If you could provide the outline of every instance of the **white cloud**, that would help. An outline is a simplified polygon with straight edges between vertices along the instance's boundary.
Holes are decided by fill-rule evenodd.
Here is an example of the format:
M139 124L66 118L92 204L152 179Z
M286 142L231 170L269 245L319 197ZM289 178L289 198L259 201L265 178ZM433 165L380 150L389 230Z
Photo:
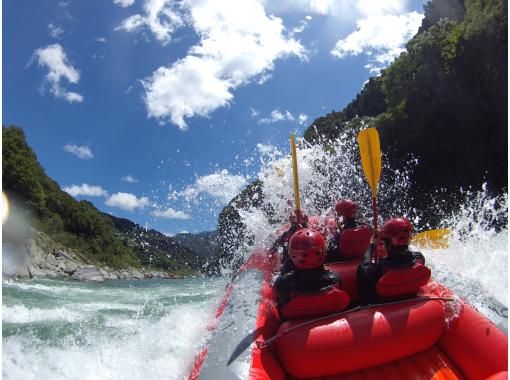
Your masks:
M90 148L87 146L79 146L75 144L66 144L63 148L64 151L71 153L77 156L78 158L83 159L90 159L94 157L92 153Z
M73 185L68 187L64 187L63 190L69 194L74 197L81 195L88 196L106 196L108 195L107 191L103 189L99 186L92 186L85 183L79 185Z
M360 15L365 16L369 16L389 14L400 14L406 11L408 0L387 0L383 1L363 0L350 1L355 4L356 8Z
M55 97L64 99L71 103L74 102L83 102L83 96L75 92L70 92L61 86L61 81L64 79L73 84L78 84L80 77L80 73L69 63L65 52L60 44L54 44L46 47L37 49L34 53L32 60L37 59L38 65L47 67L49 71L46 77L46 81L50 84L51 88L50 90Z
M48 31L51 37L57 39L64 33L64 30L61 28L57 26L56 26L52 23L50 23L47 28L48 28Z
M293 115L287 110L283 111L283 112L277 109L276 109L271 112L270 116L266 118L262 118L258 120L259 125L260 124L269 124L281 121L294 121L295 119Z
M154 35L156 39L165 45L171 41L171 35L176 29L184 24L184 22L175 8L175 2L168 0L146 0L143 7L144 13L134 15L124 20L121 25L115 28L115 30L124 30L130 32L135 32L147 27ZM114 0L118 3L127 3L130 1L124 0Z
M191 219L191 216L181 211L177 211L171 208L167 208L166 210L155 210L151 213L153 216L166 218L171 219L179 219L184 220Z
M284 36L285 29L281 19L273 16L267 16L261 4L256 0L237 1L221 0L187 0L180 4L189 13L185 19L192 25L200 38L200 42L191 48L188 55L167 67L160 67L149 77L143 80L148 116L158 119L163 123L169 121L176 125L182 130L187 129L186 118L197 116L207 117L211 112L230 103L233 98L232 90L247 83L267 80L269 71L274 69L274 60L291 56L307 59L305 49L297 40ZM131 29L138 29L142 24L142 20L135 15Z
M342 20L356 20L361 17L364 17L376 14L399 13L404 12L410 0L386 0L382 1L368 0L295 0L291 1L285 0L263 0L263 2L269 12L305 12L336 17ZM311 20L312 16L308 15L304 19Z
M189 186L179 194L189 200L196 198L201 194L204 193L218 199L224 203L228 203L247 183L246 178L242 176L229 174L228 170L225 169L218 172L197 178L196 182L193 185Z
M98 37L97 39L96 37L96 41L102 43L106 43L107 39L106 41L106 38L102 37Z
M138 181L139 180L135 178L131 175L126 175L121 178L121 180L129 183L137 183Z
M399 54L405 50L405 45L410 38L415 35L422 21L423 14L413 12L398 15L390 14L377 14L361 19L357 23L357 30L338 42L330 53L334 56L341 59L351 55L358 55L364 53L370 57L370 61L366 67L372 72L378 72L382 68L390 64Z
M308 116L306 114L300 113L298 117L298 121L300 125L304 125L308 120Z
M134 4L135 0L114 0L113 2L118 5L124 8L129 7Z
M306 16L305 19L301 20L299 26L295 27L291 30L290 35L292 36L296 34L302 33L308 26L309 21L312 19L310 16Z
M257 143L257 149L260 154L269 154L275 151L275 147L273 145L269 144L267 144Z
M119 193L114 194L107 199L105 203L108 206L112 207L116 207L124 210L131 211L135 209L142 209L148 205L149 201L147 197L138 198L134 195L129 193L117 192Z
M229 92L231 86L228 81L220 79L218 74L219 66L213 58L207 60L192 56L189 56L175 64L171 68L161 67L154 72L152 76L142 82L146 92L145 99L148 115L161 120L169 119L182 130L187 130L187 125L184 119L188 117L197 116L205 117L211 112L218 108L225 106L234 96Z
M421 23L423 16L415 12L410 12L413 1L407 0L386 0L382 1L368 0L262 0L268 11L277 13L283 12L306 12L334 17L340 19L339 25L347 25L351 23L356 23L357 29L346 37L338 41L331 53L338 58L342 58L348 55L356 55L366 52L370 60L366 67L373 73L378 73L380 69L392 62L404 49L404 45L417 31ZM300 31L302 25L297 27L295 31ZM306 15L305 19L309 21L311 17Z

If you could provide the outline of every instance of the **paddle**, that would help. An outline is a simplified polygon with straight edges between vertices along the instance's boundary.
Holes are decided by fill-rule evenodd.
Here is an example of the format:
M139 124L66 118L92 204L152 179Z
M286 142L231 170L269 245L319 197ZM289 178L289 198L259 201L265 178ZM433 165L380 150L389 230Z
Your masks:
M359 132L358 137L358 141L363 170L372 192L373 225L376 230L377 227L377 207L376 200L377 192L381 171L381 156L379 136L376 128L368 128ZM450 235L450 231L446 228L431 230L422 232L414 236L412 242L415 246L425 248L447 248Z
M301 224L302 215L301 212L300 207L299 184L298 174L297 159L296 148L294 135L292 132L290 135L291 154L292 158L293 178L294 190L295 212L297 223Z
M415 235L410 243L420 248L432 248L434 249L439 248L441 249L448 248L449 244L449 239L451 235L451 231L447 228L424 231Z
M377 209L377 203L376 201L378 185L381 173L381 156L379 134L375 128L368 128L360 131L358 134L358 142L363 170L368 183L371 189L372 195L373 224L374 232L377 228L377 218L378 214ZM377 250L373 251L377 254Z

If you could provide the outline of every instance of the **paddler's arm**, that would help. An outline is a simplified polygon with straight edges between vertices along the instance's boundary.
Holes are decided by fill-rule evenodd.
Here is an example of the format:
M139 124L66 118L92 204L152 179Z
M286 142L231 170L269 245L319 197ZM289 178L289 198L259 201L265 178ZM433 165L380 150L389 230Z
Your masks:
M421 261L421 263L425 265L425 258L423 254L421 252L417 251L411 251L412 254L415 260Z
M379 239L379 232L375 229L372 234L371 242L364 255L363 263L372 263L372 257L375 257L374 253L376 252Z
M367 249L364 255L363 263L371 263L372 261L372 260L374 249L376 249L376 245L371 243Z

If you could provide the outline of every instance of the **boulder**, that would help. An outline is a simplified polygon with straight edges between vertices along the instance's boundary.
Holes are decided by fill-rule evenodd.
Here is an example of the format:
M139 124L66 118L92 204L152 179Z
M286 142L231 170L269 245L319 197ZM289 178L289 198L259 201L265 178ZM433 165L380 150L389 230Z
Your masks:
M79 281L92 282L103 282L105 279L102 274L101 269L93 265L87 265L77 270L71 277L71 279Z
M78 264L72 261L66 261L63 266L62 269L63 272L70 276L72 275L78 270L79 266Z

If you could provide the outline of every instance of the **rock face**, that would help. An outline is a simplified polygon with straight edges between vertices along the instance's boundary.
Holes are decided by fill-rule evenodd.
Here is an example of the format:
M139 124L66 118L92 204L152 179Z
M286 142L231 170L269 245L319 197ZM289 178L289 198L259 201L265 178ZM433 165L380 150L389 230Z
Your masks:
M50 238L46 235L31 228L28 235L25 239L19 240L12 242L3 242L2 252L3 262L2 273L9 277L33 277L37 276L60 277L70 276L79 268L84 265L84 261L71 251L64 250L60 247Z
M114 270L96 265L76 250L66 249L60 246L48 236L31 228L26 238L15 241L3 241L2 250L2 275L7 278L62 277L79 281L100 282L107 280L128 279L161 278L176 278L172 274L161 272L147 272L132 268L119 270Z
M80 281L93 282L101 282L105 280L101 269L93 265L87 265L77 270L71 277L71 279Z

